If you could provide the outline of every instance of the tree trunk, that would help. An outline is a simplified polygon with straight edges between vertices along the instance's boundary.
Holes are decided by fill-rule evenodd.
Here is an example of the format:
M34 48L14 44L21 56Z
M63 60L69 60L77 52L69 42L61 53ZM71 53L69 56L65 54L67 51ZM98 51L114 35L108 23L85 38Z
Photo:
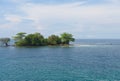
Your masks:
M9 44L5 43L6 46L9 46L7 45Z

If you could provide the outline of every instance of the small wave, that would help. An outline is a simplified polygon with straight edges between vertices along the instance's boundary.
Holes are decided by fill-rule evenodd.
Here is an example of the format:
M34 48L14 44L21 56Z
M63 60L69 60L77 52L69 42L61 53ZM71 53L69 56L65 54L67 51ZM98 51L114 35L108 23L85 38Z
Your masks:
M98 45L94 45L84 44L85 45L81 44L74 44L70 46L73 47L91 47L96 46Z
M68 47L94 47L101 46L99 47L103 46L101 47L106 46L120 46L120 44L73 44Z

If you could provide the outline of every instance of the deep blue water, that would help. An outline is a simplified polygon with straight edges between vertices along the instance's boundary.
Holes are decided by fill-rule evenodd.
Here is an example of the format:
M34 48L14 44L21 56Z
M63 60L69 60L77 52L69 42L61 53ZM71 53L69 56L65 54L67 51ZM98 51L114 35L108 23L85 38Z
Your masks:
M92 44L88 42L87 41L85 46L83 43L85 44L85 41L80 40L80 41L77 40L76 44L81 44L83 45L75 45L67 47L42 47L0 47L0 81L7 80L11 81L12 80L17 81L21 80L26 81L24 80L39 81L120 81L120 47L119 42L116 44L113 44L113 42L115 43L115 40L107 40L109 41L104 42L99 40L99 44L98 46L96 43L98 40L93 40Z
M78 44L82 44L85 45L83 44L96 45L120 45L120 39L75 39L77 40L73 43Z

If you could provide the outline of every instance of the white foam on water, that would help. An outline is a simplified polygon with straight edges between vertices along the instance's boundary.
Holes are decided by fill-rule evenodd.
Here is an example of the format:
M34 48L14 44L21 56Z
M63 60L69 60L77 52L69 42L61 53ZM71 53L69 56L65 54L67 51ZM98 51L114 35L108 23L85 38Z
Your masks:
M98 45L92 45L84 44L86 45L81 44L83 45L79 44L74 44L69 47L94 47Z

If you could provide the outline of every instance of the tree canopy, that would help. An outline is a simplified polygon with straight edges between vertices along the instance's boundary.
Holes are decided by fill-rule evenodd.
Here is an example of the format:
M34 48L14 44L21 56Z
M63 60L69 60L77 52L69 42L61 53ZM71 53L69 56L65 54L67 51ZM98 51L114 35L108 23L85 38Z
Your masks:
M72 40L72 43L75 39L74 40L73 35L65 32L66 33L61 34L61 40L62 44L69 44Z
M17 35L13 37L15 41L19 41L23 39L24 38L26 33L24 32L20 32L16 34Z
M57 45L61 44L61 40L59 36L55 35L51 35L50 37L49 35L47 42L48 40L48 45Z
M8 42L10 42L10 38L0 38L0 45L3 46L8 46Z
M19 33L15 35L17 36L14 36L14 40L16 40L15 45L18 46L37 46L52 45L62 45L67 44L68 46L70 42L75 40L73 37L73 35L68 33L64 33L60 35L60 37L56 35L51 35L47 38L45 38L42 34L38 33L28 34L26 36L26 33L22 32Z
M35 46L40 46L44 45L44 39L43 35L42 35L39 33L35 33L33 34L29 34L26 36L24 40L25 40L26 44L26 45Z

